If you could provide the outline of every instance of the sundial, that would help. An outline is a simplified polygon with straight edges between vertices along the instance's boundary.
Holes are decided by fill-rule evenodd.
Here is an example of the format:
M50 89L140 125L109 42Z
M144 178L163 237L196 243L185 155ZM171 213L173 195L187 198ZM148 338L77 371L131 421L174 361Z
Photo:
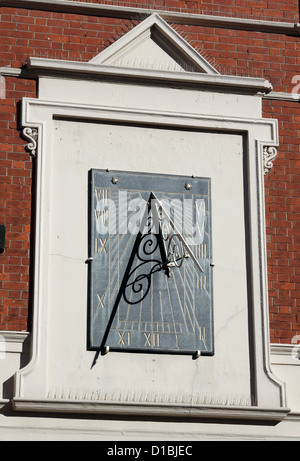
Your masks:
M90 173L90 231L89 248L91 257L89 287L89 316L88 345L90 350L105 351L119 351L210 355L214 354L213 324L212 249L211 234L211 178L205 178L112 171L93 169Z

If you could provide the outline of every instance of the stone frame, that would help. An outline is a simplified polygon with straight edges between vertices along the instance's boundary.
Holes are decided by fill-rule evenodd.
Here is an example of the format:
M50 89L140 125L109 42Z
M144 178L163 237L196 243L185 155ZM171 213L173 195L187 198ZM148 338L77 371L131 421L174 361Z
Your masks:
M264 176L273 164L267 162L274 159L278 142L277 120L237 117L230 115L208 115L150 108L146 106L136 109L126 106L109 106L71 101L23 98L22 107L22 123L24 136L29 140L27 148L36 159L36 215L34 289L34 307L31 360L27 366L16 373L13 405L16 410L31 411L72 412L123 415L154 415L162 417L191 418L225 418L243 420L263 420L280 421L290 412L286 406L285 385L272 373L270 361L267 271L264 194ZM49 272L49 204L51 185L49 174L51 170L51 134L53 119L58 117L92 121L150 125L154 127L169 127L190 130L212 130L216 133L229 132L243 135L245 140L245 152L247 161L250 249L252 292L251 330L252 334L252 366L251 377L255 394L251 405L219 402L201 403L191 400L176 402L164 401L162 395L159 401L151 401L143 393L125 398L119 394L93 400L81 394L75 397L63 395L49 396L47 392L47 316L49 307L46 303ZM125 92L127 85L140 84L142 78L144 88L157 87L163 97L167 89L165 83L174 84L183 92L195 89L212 93L221 91L234 97L238 94L259 98L258 94L270 91L270 85L264 80L184 72L179 73L144 69L127 69L88 63L74 63L32 58L28 61L28 67L35 71L40 79L62 79L72 86L75 81L81 81L88 88L91 82L110 81L111 77L120 78Z

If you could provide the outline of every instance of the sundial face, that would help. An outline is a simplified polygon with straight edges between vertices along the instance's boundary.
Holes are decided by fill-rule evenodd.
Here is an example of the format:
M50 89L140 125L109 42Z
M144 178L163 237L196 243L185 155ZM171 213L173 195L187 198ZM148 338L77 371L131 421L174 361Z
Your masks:
M90 272L89 313L89 349L98 350L110 349L122 351L180 353L200 353L204 355L213 355L213 313L211 256L211 184L209 178L192 178L177 176L104 171L92 169L90 179L90 252L92 259Z

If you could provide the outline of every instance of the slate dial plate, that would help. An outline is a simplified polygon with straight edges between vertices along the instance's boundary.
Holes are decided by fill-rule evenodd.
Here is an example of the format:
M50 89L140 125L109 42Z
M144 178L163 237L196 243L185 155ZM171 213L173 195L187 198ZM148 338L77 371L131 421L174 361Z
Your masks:
M90 171L90 229L89 246L91 258L89 284L89 312L88 349L99 350L108 346L111 350L145 352L181 353L186 354L198 352L202 355L214 355L213 328L212 244L211 221L211 182L209 178L195 178L180 176L109 171L94 169Z

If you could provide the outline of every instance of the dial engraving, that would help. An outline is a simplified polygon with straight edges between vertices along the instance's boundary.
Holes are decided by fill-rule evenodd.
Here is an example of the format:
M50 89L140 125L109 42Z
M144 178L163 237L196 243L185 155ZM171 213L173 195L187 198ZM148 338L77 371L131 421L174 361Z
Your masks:
M209 178L186 178L175 176L153 175L115 172L118 182L111 182L112 174L101 170L92 170L90 192L90 244L93 257L90 267L89 348L96 350L113 350L176 353L194 353L201 350L201 355L213 355L213 312L211 250L211 187ZM191 182L192 188L182 187Z

